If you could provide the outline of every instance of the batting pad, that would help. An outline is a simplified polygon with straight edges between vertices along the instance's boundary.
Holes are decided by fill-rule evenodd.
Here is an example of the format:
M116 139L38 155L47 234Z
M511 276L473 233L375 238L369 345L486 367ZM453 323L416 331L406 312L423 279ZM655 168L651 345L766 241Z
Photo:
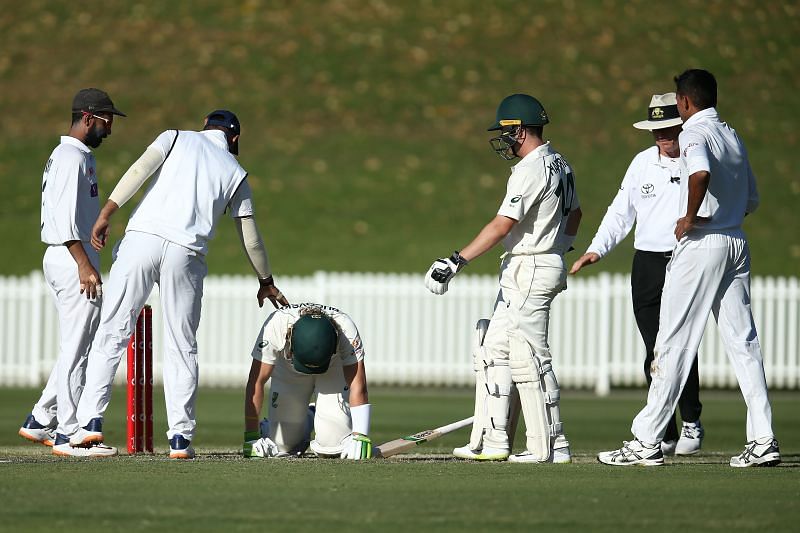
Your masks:
M539 461L546 462L550 457L553 438L562 432L558 412L559 390L548 361L544 365L532 351L529 343L515 335L509 335L511 353L510 357L512 378L517 387L526 424L527 448ZM546 387L547 382L551 383L551 388ZM550 379L545 378L549 373Z

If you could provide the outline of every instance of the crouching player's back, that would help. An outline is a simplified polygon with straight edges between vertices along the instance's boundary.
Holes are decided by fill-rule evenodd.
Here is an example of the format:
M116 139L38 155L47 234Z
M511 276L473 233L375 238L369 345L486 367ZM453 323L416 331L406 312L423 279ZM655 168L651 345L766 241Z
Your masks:
M356 459L366 459L372 457L372 445L369 437L370 407L367 390L363 346L356 326L348 315L332 307L309 303L283 306L268 317L259 334L252 352L253 358L245 394L245 431L243 453L245 457L281 457L302 455L309 447L316 456ZM268 417L261 421L265 384L271 377ZM310 403L315 392L317 396L315 405Z

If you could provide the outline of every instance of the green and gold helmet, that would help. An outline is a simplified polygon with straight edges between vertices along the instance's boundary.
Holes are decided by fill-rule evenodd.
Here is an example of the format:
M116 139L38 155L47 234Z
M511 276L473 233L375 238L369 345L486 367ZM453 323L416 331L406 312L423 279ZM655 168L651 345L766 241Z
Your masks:
M502 131L499 136L490 139L490 143L495 152L506 160L511 160L517 157L515 150L518 135L521 127L530 126L543 126L549 123L549 118L542 104L535 98L526 94L513 94L503 99L497 109L495 122L487 131Z
M291 338L292 363L295 370L304 374L320 374L327 371L332 357L337 348L338 332L330 318L324 314L314 312L300 317L292 327Z
M542 104L535 98L526 94L513 94L503 99L499 105L496 114L496 121L487 131L493 131L500 130L508 126L543 126L549 123L549 118Z

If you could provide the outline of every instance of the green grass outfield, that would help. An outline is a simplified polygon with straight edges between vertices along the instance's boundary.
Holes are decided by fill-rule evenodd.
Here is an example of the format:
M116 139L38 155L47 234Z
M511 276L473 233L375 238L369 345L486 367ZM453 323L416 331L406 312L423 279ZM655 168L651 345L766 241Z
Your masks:
M612 468L595 463L595 452L619 445L644 397L644 391L623 391L606 398L566 390L562 410L576 462L570 465L475 464L451 459L445 454L468 438L466 429L419 447L414 455L357 463L329 460L243 460L236 455L240 442L242 391L204 388L199 394L197 446L199 455L194 461L177 462L166 459L166 438L157 438L157 456L82 460L53 458L43 446L25 444L15 432L39 391L28 389L0 389L0 531L79 529L203 531L431 531L548 530L595 531L646 530L729 531L733 530L794 531L800 517L800 426L797 422L800 393L772 393L775 428L781 441L784 463L777 468L740 470L727 467L728 458L744 445L744 405L738 392L707 392L702 395L707 436L701 453L691 458L669 460L662 468ZM469 416L472 399L468 390L372 389L373 439L377 443ZM124 391L115 390L105 430L109 443L124 444ZM163 400L156 398L156 429L164 430Z

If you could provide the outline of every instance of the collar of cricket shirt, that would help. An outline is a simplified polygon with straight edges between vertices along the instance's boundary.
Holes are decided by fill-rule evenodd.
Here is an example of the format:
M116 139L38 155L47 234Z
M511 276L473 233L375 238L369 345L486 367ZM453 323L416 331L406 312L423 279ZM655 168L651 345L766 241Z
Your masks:
M719 120L718 112L717 112L716 108L712 107L697 112L693 115L686 121L684 123L683 127L685 129L693 124L705 121Z
M91 153L91 149L78 139L71 136L67 135L65 136L61 136L61 144L69 144L74 146L87 153Z

